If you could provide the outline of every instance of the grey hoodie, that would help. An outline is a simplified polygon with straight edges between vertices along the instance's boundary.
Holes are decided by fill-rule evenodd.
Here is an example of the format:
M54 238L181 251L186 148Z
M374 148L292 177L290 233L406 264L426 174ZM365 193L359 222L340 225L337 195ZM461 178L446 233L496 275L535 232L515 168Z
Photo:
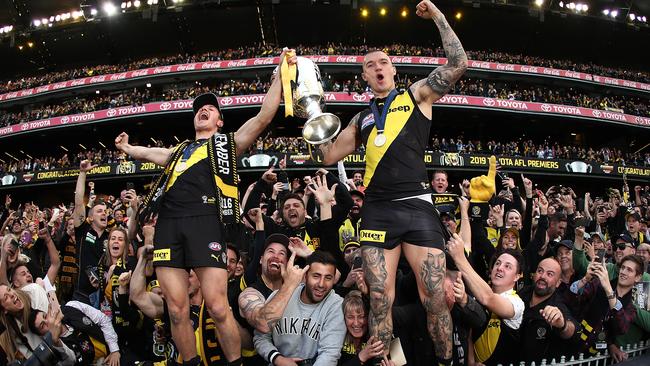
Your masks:
M313 359L313 366L333 366L337 364L346 333L346 327L342 307L342 298L332 290L322 301L316 304L306 304L301 301L300 297L305 285L301 283L294 291L281 317L269 333L262 333L255 331L254 341L255 347L259 355L270 362L269 357L278 352L283 356L292 358ZM277 291L269 296L267 303L276 295Z

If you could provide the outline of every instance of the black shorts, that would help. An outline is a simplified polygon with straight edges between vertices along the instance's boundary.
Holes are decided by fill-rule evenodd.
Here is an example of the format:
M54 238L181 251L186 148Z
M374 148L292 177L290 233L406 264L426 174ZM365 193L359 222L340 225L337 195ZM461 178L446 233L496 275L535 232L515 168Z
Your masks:
M444 250L446 238L445 229L435 208L431 203L418 198L411 198L406 200L365 202L362 208L360 231L360 242L362 246L366 245L388 249L392 249L405 242L419 246L435 248Z
M171 218L159 218L156 224L154 239L154 247L153 262L154 266L182 268L215 267L225 269L227 264L227 250L218 216L214 215Z

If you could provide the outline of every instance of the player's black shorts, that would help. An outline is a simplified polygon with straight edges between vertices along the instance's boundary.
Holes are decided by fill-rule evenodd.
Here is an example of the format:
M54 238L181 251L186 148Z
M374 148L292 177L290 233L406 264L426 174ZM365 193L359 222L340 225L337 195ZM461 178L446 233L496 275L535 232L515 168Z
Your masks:
M227 261L227 250L218 216L214 215L168 218L159 218L156 224L154 239L154 247L153 262L154 266L182 268L213 267L226 269Z
M388 249L392 249L405 242L419 246L435 248L443 250L447 236L437 212L432 204L419 198L411 198L406 200L364 202L361 214L360 241L362 246L366 245Z

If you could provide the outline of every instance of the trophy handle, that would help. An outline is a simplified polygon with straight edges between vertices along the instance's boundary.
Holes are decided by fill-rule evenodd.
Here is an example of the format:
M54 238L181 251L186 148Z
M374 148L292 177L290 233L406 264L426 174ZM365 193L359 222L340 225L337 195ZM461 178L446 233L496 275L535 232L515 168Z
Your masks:
M278 161L278 157L276 156L271 156L271 164L269 164L269 168L271 166L275 166Z
M568 172L572 172L572 170L569 163L565 163L567 164L565 166Z
M250 166L249 159L248 157L244 157L243 159L242 157L242 163L244 167L248 167Z
M314 162L322 164L323 160L323 154L321 150L319 149L317 145L313 145L316 151L315 152L312 148L312 144L308 143L307 142L309 156Z
M587 169L588 173L592 173L592 169L593 169L591 165L587 165Z

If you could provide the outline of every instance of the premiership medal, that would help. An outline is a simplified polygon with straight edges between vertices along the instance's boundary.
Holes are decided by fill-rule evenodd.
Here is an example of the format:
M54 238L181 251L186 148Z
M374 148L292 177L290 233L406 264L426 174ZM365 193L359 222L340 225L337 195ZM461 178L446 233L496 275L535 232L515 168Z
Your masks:
M392 89L386 99L383 106L382 110L382 114L380 116L377 104L374 100L370 103L370 108L372 112L376 126L377 131L377 135L374 139L374 145L377 147L382 147L387 142L387 138L384 132L385 124L389 108L393 100L394 100L398 93L396 89Z
M184 161L182 161L177 164L176 163L175 170L178 172L182 172L186 170L187 166L186 162Z
M377 134L374 140L374 144L376 147L380 147L384 145L385 144L387 140L386 136L382 133L378 133L380 134Z

